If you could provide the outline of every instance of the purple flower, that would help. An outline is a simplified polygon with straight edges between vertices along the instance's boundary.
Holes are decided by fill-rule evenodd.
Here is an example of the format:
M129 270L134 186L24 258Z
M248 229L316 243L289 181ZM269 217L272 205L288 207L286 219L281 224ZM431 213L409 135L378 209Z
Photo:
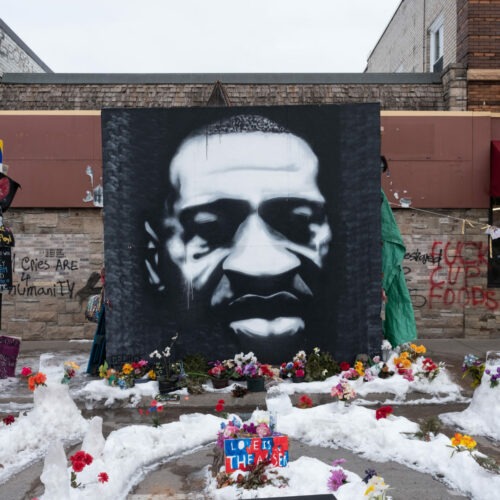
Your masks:
M365 470L366 477L362 479L366 483L368 483L371 478L377 475L377 472L373 469L369 469Z
M347 482L347 477L342 469L333 469L330 474L327 484L329 490L334 492L338 490L341 486Z

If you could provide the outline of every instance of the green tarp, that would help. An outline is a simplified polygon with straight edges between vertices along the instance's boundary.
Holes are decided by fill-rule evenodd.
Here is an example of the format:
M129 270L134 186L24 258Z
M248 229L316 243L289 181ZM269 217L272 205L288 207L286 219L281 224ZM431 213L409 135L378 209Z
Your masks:
M382 286L386 293L387 301L385 308L385 320L383 320L383 329L384 337L394 346L416 339L417 335L413 309L402 266L403 259L406 251L402 238L391 208L385 195L382 190L381 222L382 240Z

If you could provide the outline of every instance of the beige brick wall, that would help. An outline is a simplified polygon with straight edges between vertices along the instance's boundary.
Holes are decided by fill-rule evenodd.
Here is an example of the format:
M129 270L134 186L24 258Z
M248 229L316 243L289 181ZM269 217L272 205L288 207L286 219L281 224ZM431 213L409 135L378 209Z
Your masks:
M11 209L5 214L4 221L14 232L16 244L13 250L14 289L3 294L2 313L2 329L4 333L19 336L26 340L42 339L47 340L75 338L92 338L96 326L85 321L84 310L90 290L85 289L91 273L100 271L103 264L103 227L100 209L46 209Z
M437 210L438 215L411 209L396 209L395 215L405 243L407 251L403 265L414 309L420 338L500 338L500 289L488 288L487 279L489 244L483 228L488 221L488 210ZM475 227L466 225L462 234L464 218L471 221Z
M16 237L15 258L14 291L3 294L2 329L5 334L21 336L24 340L45 339L92 338L96 325L85 322L84 309L89 291L85 294L85 286L92 272L99 272L103 262L103 227L100 209L74 209L21 210L11 209L6 215L6 222L13 230ZM436 210L436 215L412 209L395 209L395 215L407 249L407 253L403 264L414 308L420 338L500 338L500 289L487 288L488 240L482 228L487 222L487 210ZM462 235L463 218L472 221L474 227L466 226Z

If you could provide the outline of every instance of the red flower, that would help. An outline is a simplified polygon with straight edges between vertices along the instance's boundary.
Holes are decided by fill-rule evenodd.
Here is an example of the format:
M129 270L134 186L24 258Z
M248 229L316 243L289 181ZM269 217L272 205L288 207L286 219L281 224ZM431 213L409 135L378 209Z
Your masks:
M106 472L102 472L98 474L98 480L101 484L102 483L108 482L109 478L108 474Z
M377 420L384 418L385 418L392 413L393 413L393 408L390 406L383 406L376 410L376 415L375 415Z
M157 405L156 409L157 411L158 412L164 411L163 410L163 406L161 405Z
M216 411L220 413L220 412L224 411L224 409L225 401L222 399L220 399L216 405L215 408Z
M85 465L85 463L81 461L73 461L72 463L72 467L75 472L80 472L84 469Z
M93 461L93 457L89 454L82 450L80 450L70 457L70 461L72 462L73 470L74 468L75 472L80 472L86 465L90 465ZM78 466L79 470L76 470ZM81 463L81 467L80 469L80 465Z
M346 371L350 369L350 364L348 362L344 361L342 362L341 362L339 366L341 371Z
M15 417L12 415L8 415L2 419L4 424L6 425L10 425L15 422Z
M302 395L299 400L298 407L303 409L307 408L311 408L313 405L312 399L308 396L306 395Z
M21 376L26 377L27 377L33 374L31 367L26 366L22 368L21 372Z

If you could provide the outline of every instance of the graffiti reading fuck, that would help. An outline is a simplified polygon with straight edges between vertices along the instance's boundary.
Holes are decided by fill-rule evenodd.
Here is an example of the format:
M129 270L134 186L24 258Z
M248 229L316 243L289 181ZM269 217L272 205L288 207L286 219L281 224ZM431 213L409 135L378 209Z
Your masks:
M436 241L432 245L431 258L437 258L442 256L436 267L432 269L429 279L430 284L428 298L429 309L438 303L445 306L455 305L485 307L490 310L496 310L499 305L494 290L488 290L474 283L486 270L488 265L488 247L482 242L468 241L444 242Z

